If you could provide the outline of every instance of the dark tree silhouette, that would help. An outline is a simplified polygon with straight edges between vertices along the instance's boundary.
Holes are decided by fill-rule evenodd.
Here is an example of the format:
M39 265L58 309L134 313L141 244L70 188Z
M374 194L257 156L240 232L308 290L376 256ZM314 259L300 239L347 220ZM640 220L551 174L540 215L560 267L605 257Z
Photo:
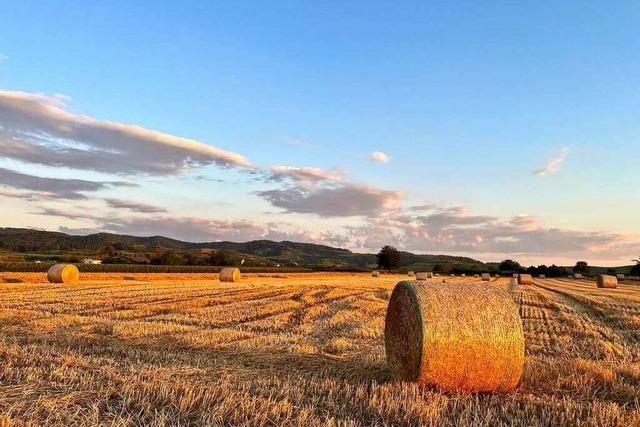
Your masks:
M517 262L513 260L508 259L503 261L499 264L499 269L501 272L512 273L518 272L521 268L520 264Z
M630 271L630 275L633 276L640 276L640 256L637 260L631 260L636 263L631 269Z
M386 269L390 271L393 269L397 269L400 265L401 257L400 252L393 246L385 245L379 252L376 256L377 258L378 267Z
M576 273L587 274L590 272L590 268L587 263L588 262L582 261L578 261L574 267L573 268L573 272Z

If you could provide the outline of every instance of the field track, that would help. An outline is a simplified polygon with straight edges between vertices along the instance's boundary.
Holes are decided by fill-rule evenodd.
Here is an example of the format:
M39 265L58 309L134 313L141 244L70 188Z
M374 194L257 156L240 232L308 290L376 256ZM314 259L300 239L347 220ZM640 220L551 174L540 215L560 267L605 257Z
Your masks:
M515 393L508 395L451 395L410 384L394 382L385 366L383 331L385 311L392 287L406 276L335 273L252 274L235 284L219 283L215 274L84 274L80 286L46 284L42 273L0 273L0 425L26 424L41 425L347 425L398 424L429 425L640 425L640 284L622 282L617 289L597 289L593 280L535 279L533 286L515 286L510 279L492 279L492 284L507 289L519 305L525 333L527 357L524 380ZM480 278L448 278L462 286L473 286ZM2 278L19 278L26 283L2 283Z

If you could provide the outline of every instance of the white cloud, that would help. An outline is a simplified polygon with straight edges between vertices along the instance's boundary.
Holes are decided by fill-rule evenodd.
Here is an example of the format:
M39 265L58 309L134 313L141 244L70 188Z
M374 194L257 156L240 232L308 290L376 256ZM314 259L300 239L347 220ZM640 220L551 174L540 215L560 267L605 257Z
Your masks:
M533 173L538 176L545 176L553 174L557 172L560 168L562 164L565 160L569 152L569 148L565 146L561 151L559 155L553 158L549 159L545 165L541 168L534 171Z
M49 96L22 92L0 91L0 154L4 157L48 166L90 170L108 173L124 174L175 175L194 168L214 164L223 167L256 168L251 162L240 154L214 147L201 142L171 135L133 125L101 120L71 113L64 109L66 98L57 95Z
M343 176L341 173L328 171L320 168L312 167L298 167L278 165L273 165L270 169L272 173L272 177L276 180L281 180L285 178L289 178L295 181L320 182L323 181L332 182L330 181L337 182L342 180Z
M380 151L375 151L369 154L369 156L370 160L376 162L385 164L390 162L392 158L385 153Z

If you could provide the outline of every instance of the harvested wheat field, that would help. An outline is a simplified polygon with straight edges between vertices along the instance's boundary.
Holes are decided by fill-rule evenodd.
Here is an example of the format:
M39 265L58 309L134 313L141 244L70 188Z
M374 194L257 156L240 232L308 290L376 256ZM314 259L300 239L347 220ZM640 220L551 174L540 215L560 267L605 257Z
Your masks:
M503 394L455 394L394 380L385 360L385 314L392 289L406 275L326 274L245 275L238 283L220 283L216 275L115 275L83 274L79 285L46 284L46 275L0 273L0 278L20 278L25 283L0 283L0 424L63 425L375 425L640 425L640 284L627 280L614 289L597 288L594 280L534 279L532 286L517 286L511 278L491 278L490 285L506 290L519 309L524 332L526 355L524 374L514 392ZM462 287L482 284L481 279L455 277L447 280Z

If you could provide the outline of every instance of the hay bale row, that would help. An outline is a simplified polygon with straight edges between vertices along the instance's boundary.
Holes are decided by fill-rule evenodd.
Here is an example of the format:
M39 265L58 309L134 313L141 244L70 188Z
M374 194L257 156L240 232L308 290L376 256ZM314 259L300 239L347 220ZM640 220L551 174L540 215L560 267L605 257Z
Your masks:
M517 278L518 280L518 284L521 285L532 285L533 282L532 277L530 274L519 274Z
M47 275L47 280L51 283L76 284L79 282L80 274L78 269L75 265L71 264L55 264L48 270Z
M601 274L597 276L597 287L600 288L613 288L613 289L617 288L618 280L615 276Z
M220 282L237 282L241 280L241 274L239 269L234 267L229 267L225 268L222 268L219 274L219 278Z
M524 336L517 306L505 290L488 284L475 284L462 287L454 284L426 282L405 281L397 284L391 295L385 322L385 346L388 365L398 379L434 386L440 390L471 392L508 392L516 387L522 375L524 364Z

